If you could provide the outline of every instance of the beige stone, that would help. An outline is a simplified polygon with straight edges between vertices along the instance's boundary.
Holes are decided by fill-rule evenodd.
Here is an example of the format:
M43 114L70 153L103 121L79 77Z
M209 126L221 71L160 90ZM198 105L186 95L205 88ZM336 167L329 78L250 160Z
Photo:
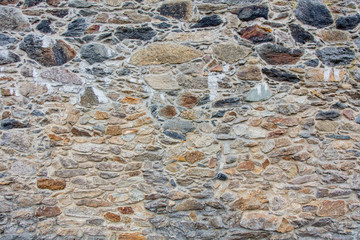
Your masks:
M260 68L257 66L247 65L249 66L244 66L239 68L237 74L238 78L242 80L261 80L262 78L262 76Z
M175 90L180 88L177 82L172 76L171 74L159 74L155 75L151 74L153 75L148 75L144 76L145 81L149 84L150 87L156 90Z
M245 58L252 52L251 49L237 44L228 42L230 43L226 43L216 44L212 47L214 53L219 59L229 63L234 63L240 60Z
M339 125L339 123L335 121L327 120L318 120L317 122L316 120L315 128L320 131L327 132L335 132Z
M167 41L184 42L211 42L217 39L219 36L218 32L214 31L201 31L199 32L183 32L179 33L173 32L166 36L165 40Z
M324 69L310 69L306 74L306 80L314 82L319 82L323 81L328 82L337 82L344 81L346 76L346 74L345 70L333 68L328 68L328 67Z
M323 30L320 32L320 36L324 41L331 42L341 42L348 41L349 39L349 35L347 32L338 30Z

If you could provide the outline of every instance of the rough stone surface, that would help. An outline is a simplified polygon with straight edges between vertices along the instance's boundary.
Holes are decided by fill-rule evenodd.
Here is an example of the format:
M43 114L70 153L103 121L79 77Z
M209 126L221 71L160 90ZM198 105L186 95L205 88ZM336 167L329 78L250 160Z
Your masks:
M119 40L130 39L148 40L152 39L156 34L156 33L153 29L149 27L135 28L131 28L121 27L120 29L119 27L115 33L115 35Z
M253 20L257 18L261 18L268 19L268 14L269 10L268 6L264 5L252 5L240 9L238 13L238 16L240 20L244 21L248 21Z
M231 43L222 43L224 44L219 44L213 47L213 51L214 53L219 59L224 61L228 63L234 63L242 59L243 59L249 55L251 51L249 48Z
M2 20L0 24L0 31L23 31L27 29L30 25L27 19L18 9L10 7L0 7L0 17Z
M14 53L10 51L6 50L0 50L0 65L11 64L11 63L15 63L20 61L20 57Z
M331 14L328 8L321 1L317 0L299 0L295 11L295 15L299 20L305 24L313 26L319 28L323 28L328 26L332 24L333 23L333 19Z
M295 49L285 48L279 45L269 44L264 44L257 48L257 51L263 60L272 65L293 64L297 63L302 55L303 55L303 50L299 49Z
M300 26L295 24L291 24L289 25L291 33L291 34L295 41L300 43L304 44L307 42L314 42L315 39L314 39L313 35Z
M82 58L86 60L89 64L93 64L96 63L103 62L108 59L115 57L117 55L115 51L101 44L94 43L90 43L92 44L85 45L81 48L80 53Z
M246 96L246 101L254 102L267 100L268 99L270 98L272 94L268 84L264 83L259 83L261 84L257 84L254 88L249 91Z
M318 57L325 65L333 67L336 66L346 65L352 62L355 58L355 52L349 48L347 47L330 47L319 50L316 51L316 54Z

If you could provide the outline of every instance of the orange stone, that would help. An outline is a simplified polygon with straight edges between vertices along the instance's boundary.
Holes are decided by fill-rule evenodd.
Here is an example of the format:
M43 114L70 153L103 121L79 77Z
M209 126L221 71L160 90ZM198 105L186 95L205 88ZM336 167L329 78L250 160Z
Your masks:
M87 28L85 32L89 34L91 34L95 32L98 32L100 29L100 25L94 25L90 26L89 28Z
M114 222L120 222L121 218L119 215L109 212L108 212L104 214L104 217L108 220Z
M284 233L292 231L294 228L288 221L286 218L283 218L281 223L277 230L279 232Z
M120 213L125 214L133 214L134 212L132 207L119 207L118 210Z
M146 240L146 237L142 235L142 234L138 232L133 232L135 233L120 233L119 236L119 240Z
M342 200L332 201L328 200L324 200L321 204L321 205L317 213L318 216L326 217L333 216L341 216L345 215L347 211L345 202Z
M140 102L140 98L128 97L126 97L122 99L122 102L125 103L134 104L138 104Z
M204 153L203 153L199 151L191 151L193 152L189 152L185 153L184 158L184 160L192 164L193 164L198 161L202 159L204 157Z
M37 181L37 187L41 189L58 190L63 190L66 186L66 181L62 179L54 179L42 178L38 180Z
M61 141L63 138L54 134L49 134L49 138L55 141Z
M110 126L108 126L106 130L106 134L109 135L115 136L120 135L122 134L122 130L120 126L114 125Z
M198 102L198 98L194 95L191 93L187 92L185 93L179 97L179 105L180 105L187 108L191 108L195 106Z
M95 119L98 120L104 120L110 118L110 115L106 112L96 111L95 114Z
M237 169L240 171L249 171L254 169L255 168L255 164L251 161L247 161L240 163L237 167Z

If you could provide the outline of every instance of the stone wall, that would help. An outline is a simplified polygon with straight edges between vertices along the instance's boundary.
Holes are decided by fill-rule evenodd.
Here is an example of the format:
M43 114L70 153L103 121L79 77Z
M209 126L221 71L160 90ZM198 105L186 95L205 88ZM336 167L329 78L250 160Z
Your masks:
M208 239L238 240L249 239L360 239L360 90L359 52L360 0L198 0L192 1L128 0L0 0L0 117L0 240L31 239L117 239L121 240Z

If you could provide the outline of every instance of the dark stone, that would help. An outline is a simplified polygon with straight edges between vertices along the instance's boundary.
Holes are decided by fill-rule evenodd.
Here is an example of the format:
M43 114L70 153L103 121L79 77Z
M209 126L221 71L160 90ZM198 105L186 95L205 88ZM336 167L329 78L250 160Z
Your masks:
M355 58L355 52L348 47L328 47L320 50L316 50L316 54L319 59L326 65L332 67L342 65L346 65L353 61Z
M129 75L131 74L131 70L127 68L123 68L121 69L116 71L116 74L120 76L124 76Z
M104 70L103 68L95 67L91 68L93 69L87 69L87 71L88 73L99 77L103 76L107 76L112 74L112 69L106 69Z
M50 20L42 20L36 27L36 29L43 33L51 33L52 31L51 27L50 26L51 23Z
M300 49L292 49L283 47L279 45L273 44L267 43L269 44L264 44L258 47L257 51L262 59L263 59L269 64L275 65L292 64L296 64L299 60L302 55L303 55L304 51Z
M24 3L24 5L22 6L27 7L32 7L38 5L44 1L42 0L25 0Z
M21 123L20 121L13 119L6 119L2 121L1 120L1 125L0 129L4 130L8 130L16 128L27 128L31 126L27 123Z
M87 28L87 24L85 19L83 18L80 18L76 19L70 23L69 22L68 29L63 35L69 37L78 37L82 36L84 32Z
M39 238L33 233L22 233L20 234L7 234L1 235L0 240L34 240Z
M311 59L313 60L309 60L305 62L305 65L312 67L317 67L319 63L319 60L317 59Z
M10 51L6 50L0 50L0 65L3 65L8 64L15 63L20 61L20 57L16 54Z
M328 111L321 111L321 110L317 113L316 118L316 120L331 120L336 118L340 116L340 113L337 111L332 110Z
M356 28L360 22L360 14L355 14L357 15L352 15L343 17L339 17L336 21L336 28L342 30L351 30Z
M209 101L210 103L210 97L211 96L207 95L205 97L201 99L197 105L197 106L201 106L207 104Z
M224 107L228 107L239 106L240 102L240 98L226 98L228 99L224 99L216 101L213 105L213 107L218 108Z
M172 131L165 130L163 133L167 136L172 138L185 141L186 140L186 136L180 133Z
M251 240L255 240L270 239L271 235L271 232L259 231L252 231L246 232L248 231L244 231L242 232L237 233L233 233L227 238L225 239L230 240L246 240L244 239Z
M91 225L99 226L102 225L105 220L103 219L88 219L86 222Z
M31 115L36 116L44 116L46 115L42 112L38 110L35 110L31 112Z
M256 44L258 43L271 42L274 40L273 36L271 33L271 29L262 27L257 25L254 25L241 30L239 34L240 34L242 38L246 39Z
M215 177L218 179L222 181L226 181L228 178L226 174L222 173L217 173L219 174Z
M101 44L95 43L91 43L81 47L80 53L82 58L86 60L89 64L93 64L98 62L102 62L115 56L116 56L116 53L110 49Z
M85 90L84 94L82 95L80 100L80 104L86 107L90 107L94 105L98 105L99 103L98 97L97 97L92 88L93 87L87 87Z
M182 2L181 1L179 2L165 3L160 6L161 7L157 9L161 15L169 17L172 17L176 19L187 19L190 11L190 4L187 2L186 1Z
M172 26L172 25L165 22L163 22L159 24L154 24L152 25L160 29L167 29Z
M57 17L62 18L68 15L69 11L68 9L54 9L47 11L52 15Z
M314 42L314 38L312 34L311 34L302 27L299 25L294 24L290 24L289 26L290 28L291 34L295 41L300 43L304 44L307 42Z
M194 25L190 28L199 28L212 27L220 25L222 23L223 23L222 19L217 15L210 15L212 16L208 16L204 17L200 20Z
M74 127L71 130L71 132L74 133L72 134L76 136L91 137L91 135L88 131Z
M298 2L297 6L295 10L295 14L296 18L300 20L302 23L313 26L319 28L323 28L333 24L333 19L331 14L329 10L323 3L318 0L298 0Z
M9 36L4 34L0 33L0 46L2 46L13 43L17 43L19 41L16 38L12 37Z
M330 225L332 222L333 224L333 220L330 218L322 218L318 220L312 224L312 226L317 227L322 227Z
M225 115L226 111L227 110L219 110L221 111L213 112L211 118L221 118Z
M251 5L253 6L248 6L240 9L238 15L239 19L243 21L250 21L261 17L265 19L268 19L269 8L265 5L259 5L261 6L255 5Z
M343 109L347 108L347 105L343 103L339 102L337 102L330 107L332 108L339 109Z
M342 135L338 135L333 134L329 135L326 135L326 137L335 139L340 140L350 140L351 138L350 136Z
M130 39L149 40L153 38L157 33L150 27L132 28L131 26L130 28L124 27L120 27L116 29L115 35L119 40Z
M355 120L356 123L360 124L360 116L358 116Z
M300 80L297 75L293 74L281 69L271 68L272 69L264 68L263 67L262 71L266 76L273 80L279 81L296 83L300 81Z

